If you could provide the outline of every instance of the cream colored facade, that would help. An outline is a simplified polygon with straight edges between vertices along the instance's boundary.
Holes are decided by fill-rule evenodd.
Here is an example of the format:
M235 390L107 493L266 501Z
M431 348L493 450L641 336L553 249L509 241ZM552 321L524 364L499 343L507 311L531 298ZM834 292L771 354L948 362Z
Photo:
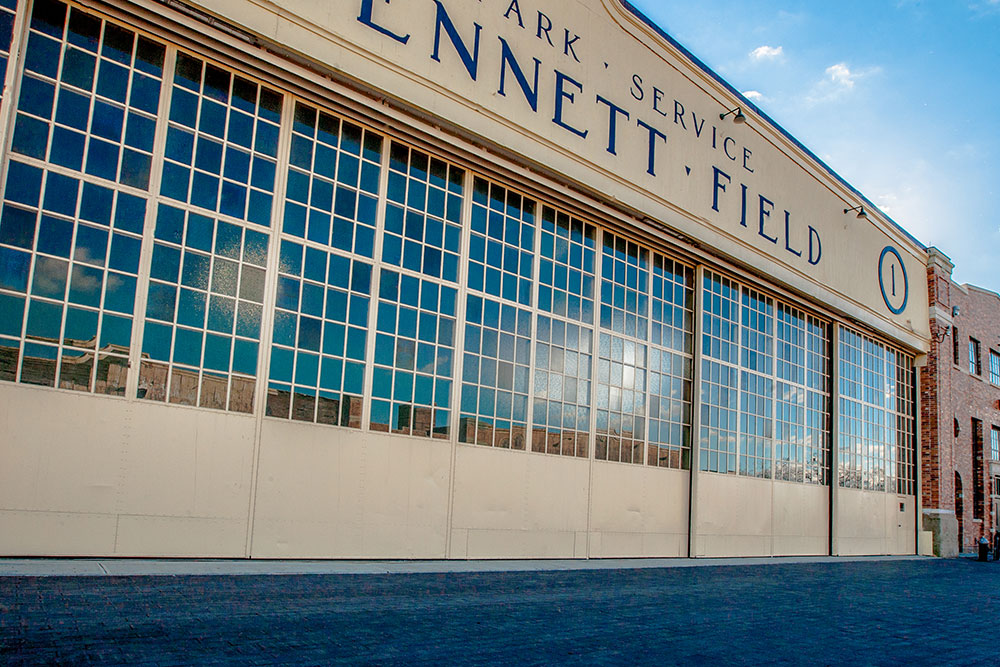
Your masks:
M849 329L910 365L928 350L926 250L754 107L619 0L579 0L545 4L504 0L283 1L221 0L164 4L140 0L73 5L131 27L166 45L165 69L129 360L123 397L25 385L25 381L0 383L0 555L160 556L279 558L558 558L681 557L916 553L918 504L914 428L910 433L910 492L897 494L894 480L853 489L844 483L841 363L842 338ZM593 432L585 457L513 450L459 442L463 338L457 334L446 438L380 433L370 427L377 298L372 291L361 428L328 426L268 416L265 409L279 268L280 206L273 212L253 410L248 414L138 399L150 270L161 157L167 137L168 76L179 52L188 52L283 93L275 200L282 199L295 103L302 100L386 136L382 159L384 184L390 139L405 142L467 170L462 229L468 229L474 174L564 211L691 267L693 297L689 467L666 467L597 460ZM777 435L767 445L766 475L712 473L700 465L705 428L706 272L737 281L745 303L751 291L822 322L828 333L825 484L776 480ZM2 109L5 172L16 141L20 68L16 57L30 42L32 6L20 0ZM465 232L457 285L459 328L466 310L469 241ZM737 106L746 117L745 125L719 116ZM597 367L601 326L595 318L592 357ZM883 453L891 478L903 459ZM383 189L378 206L380 236L387 204ZM867 219L843 211L863 205ZM527 309L537 319L545 315L533 301Z

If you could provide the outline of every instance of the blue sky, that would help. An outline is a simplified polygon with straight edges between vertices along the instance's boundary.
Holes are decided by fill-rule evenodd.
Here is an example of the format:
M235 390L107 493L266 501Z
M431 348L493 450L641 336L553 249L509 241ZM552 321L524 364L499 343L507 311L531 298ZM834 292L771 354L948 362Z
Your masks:
M739 90L922 243L939 248L956 263L954 278L996 291L1000 290L1000 65L1000 0L843 0L839 3L715 0L682 3L671 0L631 0L636 7Z

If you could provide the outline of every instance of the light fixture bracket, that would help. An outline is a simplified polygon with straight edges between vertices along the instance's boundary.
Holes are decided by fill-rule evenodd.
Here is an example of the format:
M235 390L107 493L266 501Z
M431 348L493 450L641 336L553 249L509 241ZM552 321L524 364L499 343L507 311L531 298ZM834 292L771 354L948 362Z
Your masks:
M857 219L868 219L868 213L862 204L854 207L844 209L844 214L852 212L857 211Z
M728 115L735 114L732 121L736 124L744 124L746 121L746 116L744 115L740 106L737 106L732 109L720 114L720 120L724 120Z

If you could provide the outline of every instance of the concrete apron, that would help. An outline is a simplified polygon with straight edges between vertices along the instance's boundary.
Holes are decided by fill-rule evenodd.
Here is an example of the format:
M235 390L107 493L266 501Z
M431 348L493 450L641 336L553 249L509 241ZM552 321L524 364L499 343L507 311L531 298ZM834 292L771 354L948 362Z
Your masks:
M0 577L117 576L246 576L269 575L328 575L517 572L641 569L733 566L756 566L802 564L831 564L890 561L921 561L930 559L920 556L829 557L720 558L716 559L636 559L417 561L225 560L149 559L58 559L48 558L26 559L0 558Z

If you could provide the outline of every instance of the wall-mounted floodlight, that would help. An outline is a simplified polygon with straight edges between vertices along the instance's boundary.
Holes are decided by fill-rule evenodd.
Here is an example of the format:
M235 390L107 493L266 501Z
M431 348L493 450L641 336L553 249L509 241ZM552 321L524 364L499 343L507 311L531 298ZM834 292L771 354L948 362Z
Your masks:
M868 214L862 205L858 206L844 209L844 215L850 212L857 211L857 219L868 219Z
M720 120L724 120L728 115L735 114L732 121L736 124L744 124L746 121L746 116L742 113L741 107L738 106L724 113L720 114Z
M956 305L952 307L952 317L958 317L960 314L960 307Z

